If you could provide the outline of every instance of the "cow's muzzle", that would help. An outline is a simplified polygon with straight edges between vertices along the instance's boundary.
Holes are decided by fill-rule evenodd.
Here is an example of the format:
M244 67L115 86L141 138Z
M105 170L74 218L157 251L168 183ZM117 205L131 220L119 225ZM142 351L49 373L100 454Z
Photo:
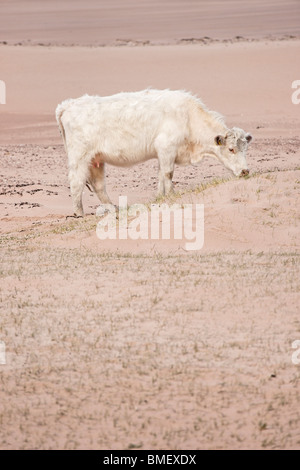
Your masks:
M244 177L249 175L249 170L247 169L245 169L241 171L240 176L240 177Z

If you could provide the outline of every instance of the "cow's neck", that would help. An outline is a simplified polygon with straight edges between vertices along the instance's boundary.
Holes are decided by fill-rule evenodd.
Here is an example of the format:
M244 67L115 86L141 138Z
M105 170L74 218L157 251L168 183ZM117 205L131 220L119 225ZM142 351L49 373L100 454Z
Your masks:
M213 145L215 137L218 135L222 135L225 136L228 131L228 129L223 120L222 116L214 112L209 110L203 105L198 104L197 106L194 106L190 115L191 122L190 125L190 141L196 144L200 144L205 146L209 146Z

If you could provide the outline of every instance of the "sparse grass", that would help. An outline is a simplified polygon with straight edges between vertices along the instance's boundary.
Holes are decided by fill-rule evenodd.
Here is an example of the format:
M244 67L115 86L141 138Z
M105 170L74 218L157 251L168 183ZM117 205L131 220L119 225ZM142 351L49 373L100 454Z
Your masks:
M98 219L94 215L83 219L62 221L21 239L21 234L9 234L4 237L0 256L0 288L1 308L0 339L6 342L8 363L0 369L0 400L2 404L0 440L2 448L129 448L219 448L290 448L299 446L298 427L300 417L298 409L300 372L291 361L293 340L298 338L300 328L298 304L300 255L297 249L246 251L226 250L208 253L143 253L99 251L82 247L70 248L66 243L61 247L51 246L49 241L71 233L77 234L94 230ZM218 180L199 187L199 192L228 182ZM274 205L270 209L276 212L281 208Z
M262 431L267 429L267 423L262 421L259 421L258 426L259 430Z
M173 204L183 197L187 195L195 194L196 195L201 193L210 188L216 187L220 185L228 182L233 180L232 176L231 178L216 178L205 183L202 183L190 189L173 192L166 196L160 196L156 197L152 203L159 204L168 203L166 204L172 205ZM150 209L150 202L147 207Z
M73 231L80 232L87 232L95 229L96 223L97 225L97 220L96 216L86 216L81 218L71 218L67 221L56 226L52 229L50 229L47 233L61 234L68 233Z

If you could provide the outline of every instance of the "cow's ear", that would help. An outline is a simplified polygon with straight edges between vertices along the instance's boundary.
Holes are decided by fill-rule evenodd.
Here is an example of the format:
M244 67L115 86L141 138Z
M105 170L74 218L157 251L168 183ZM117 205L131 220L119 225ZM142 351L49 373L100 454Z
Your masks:
M215 141L216 145L220 146L225 145L226 141L225 137L224 137L220 135L219 135L215 137Z
M248 144L249 143L252 141L252 135L249 133L247 133L245 137Z

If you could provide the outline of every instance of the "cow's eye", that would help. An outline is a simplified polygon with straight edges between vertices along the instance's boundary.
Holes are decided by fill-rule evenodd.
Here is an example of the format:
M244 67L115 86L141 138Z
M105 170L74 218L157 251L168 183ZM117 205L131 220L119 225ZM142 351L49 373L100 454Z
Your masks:
M234 151L234 149L233 148L229 148L229 150L232 154Z

